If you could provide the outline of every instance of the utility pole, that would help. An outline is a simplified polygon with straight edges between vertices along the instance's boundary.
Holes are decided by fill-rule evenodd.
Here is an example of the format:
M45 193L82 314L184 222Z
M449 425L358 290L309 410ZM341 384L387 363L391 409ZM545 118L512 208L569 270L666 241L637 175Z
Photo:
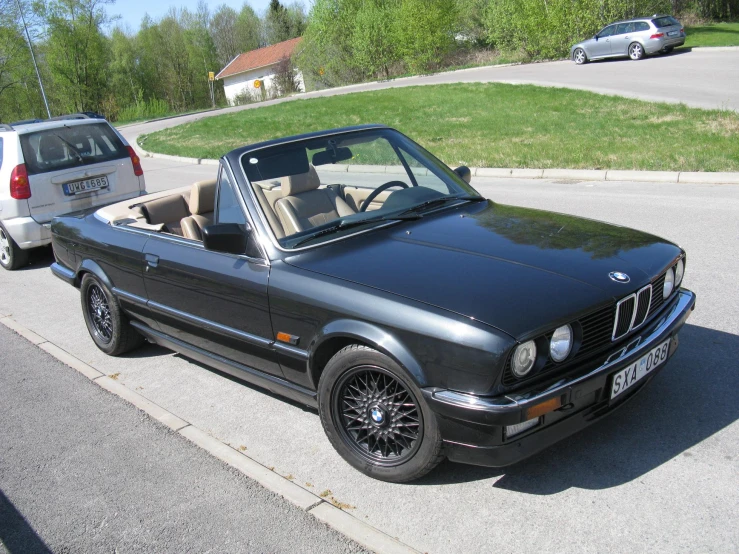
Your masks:
M47 99L37 63L31 41L30 35L28 31L20 2L20 0L16 0L19 12L24 28L29 48L39 83L41 92L45 105L48 117L51 118L51 115Z

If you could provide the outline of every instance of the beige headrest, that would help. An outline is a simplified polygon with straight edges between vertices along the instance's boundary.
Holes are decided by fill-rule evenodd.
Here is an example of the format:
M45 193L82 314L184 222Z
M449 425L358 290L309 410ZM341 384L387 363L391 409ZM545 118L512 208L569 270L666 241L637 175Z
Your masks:
M192 186L189 201L189 210L192 215L209 213L214 211L216 186L216 179L211 180L195 182Z
M307 173L282 177L281 181L283 197L292 196L308 191L318 189L320 186L320 180L315 169L312 164L311 164Z

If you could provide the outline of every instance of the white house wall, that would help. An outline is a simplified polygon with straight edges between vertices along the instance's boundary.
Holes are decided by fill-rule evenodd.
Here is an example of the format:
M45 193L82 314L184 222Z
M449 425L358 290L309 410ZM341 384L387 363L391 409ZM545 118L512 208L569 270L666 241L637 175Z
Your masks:
M235 97L246 90L252 93L252 95L259 95L259 90L254 85L254 80L261 80L264 86L268 92L273 86L274 75L277 64L272 65L231 76L224 77L224 91L229 104L233 105ZM305 89L302 73L298 71L296 75L300 91L304 93Z

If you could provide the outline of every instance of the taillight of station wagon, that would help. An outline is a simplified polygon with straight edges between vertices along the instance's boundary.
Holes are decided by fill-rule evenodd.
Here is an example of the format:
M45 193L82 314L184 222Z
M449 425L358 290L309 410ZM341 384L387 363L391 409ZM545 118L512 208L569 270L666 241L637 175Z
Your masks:
M31 198L31 192L26 165L24 164L19 164L12 171L10 179L10 193L12 198L20 200Z
M143 170L141 165L139 156L138 156L133 148L130 145L126 147L132 162L134 173L137 176L143 176Z

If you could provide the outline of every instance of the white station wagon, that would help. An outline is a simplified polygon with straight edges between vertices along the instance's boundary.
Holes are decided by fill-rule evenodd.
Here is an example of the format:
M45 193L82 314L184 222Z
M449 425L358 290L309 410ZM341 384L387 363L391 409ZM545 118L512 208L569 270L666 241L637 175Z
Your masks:
M145 194L145 182L139 157L120 134L105 120L76 115L66 119L60 118L39 122L8 125L0 124L0 265L9 270L17 269L28 263L28 249L49 244L51 240L50 223L55 216L125 200Z

